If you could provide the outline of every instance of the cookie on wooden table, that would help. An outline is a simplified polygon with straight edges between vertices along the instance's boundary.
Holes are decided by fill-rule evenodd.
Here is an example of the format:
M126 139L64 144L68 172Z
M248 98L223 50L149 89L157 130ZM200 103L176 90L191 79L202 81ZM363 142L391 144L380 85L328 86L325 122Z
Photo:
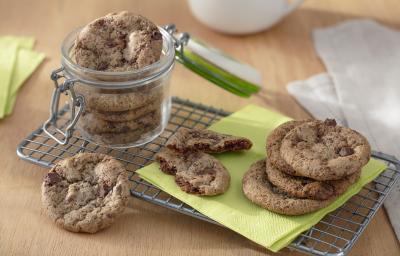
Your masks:
M243 191L247 198L254 203L270 211L281 214L288 215L300 215L316 211L330 204L336 197L332 196L326 200L321 200L303 199L291 197L271 184L265 171L270 165L265 160L260 160L252 164L249 169L245 174L242 181Z
M94 153L81 153L71 157L60 161L47 173L42 184L42 202L48 216L58 225L69 231L78 232L94 233L109 226L115 221L116 217L122 213L127 202L129 194L129 185L126 171L122 164L114 158L106 155Z
M280 152L283 159L291 166L294 173L290 172L291 175L307 177L317 180L323 181L330 180L338 180L350 175L360 170L369 161L371 153L370 146L366 138L357 132L348 128L337 125L334 119L328 119L324 121L317 120L304 123L289 131L282 141ZM283 168L282 171L287 171Z
M166 147L179 152L195 151L197 150L208 153L220 153L230 151L234 151L247 150L252 147L252 142L247 138L224 134L219 133L209 130L190 129L182 127L167 141Z

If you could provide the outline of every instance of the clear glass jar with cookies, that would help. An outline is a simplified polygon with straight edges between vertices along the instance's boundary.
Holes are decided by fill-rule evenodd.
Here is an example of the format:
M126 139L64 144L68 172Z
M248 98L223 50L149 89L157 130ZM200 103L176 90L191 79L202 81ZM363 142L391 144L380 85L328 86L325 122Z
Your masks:
M76 30L68 35L63 42L61 51L62 55L61 61L62 67L52 73L52 78L55 82L56 88L53 97L50 117L43 127L46 132L61 144L66 144L72 131L76 128L84 138L95 143L109 146L122 148L138 146L146 143L152 140L162 133L167 124L170 113L171 103L169 92L170 75L174 67L175 47L173 38L164 28L158 28L162 38L162 50L159 60L151 64L133 70L123 71L104 71L83 67L76 62L73 49L81 29ZM71 101L71 119L64 129L57 128L56 121L57 121L58 103L62 92L69 94ZM65 80L59 85L60 79Z
M69 34L63 42L61 49L61 68L53 71L51 78L56 85L51 102L50 117L43 125L43 131L60 144L65 145L75 130L79 131L81 136L90 141L107 146L124 148L142 145L152 140L162 133L167 124L170 112L171 104L169 93L169 83L175 60L196 74L230 92L242 97L248 97L261 89L248 78L242 79L243 74L253 70L248 66L235 61L213 48L192 37L186 32L178 33L173 23L164 28L158 27L145 17L126 11L117 13L111 13L94 20L85 26ZM58 105L63 94L68 94L70 101L70 117L66 124L59 126L57 122L59 117Z

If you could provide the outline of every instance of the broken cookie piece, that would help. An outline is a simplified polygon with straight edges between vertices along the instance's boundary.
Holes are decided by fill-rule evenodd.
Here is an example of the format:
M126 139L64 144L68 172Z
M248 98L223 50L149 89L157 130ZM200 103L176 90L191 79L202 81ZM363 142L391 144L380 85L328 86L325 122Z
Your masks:
M210 155L199 151L193 152L189 152L182 154L166 149L165 149L156 155L156 159L160 164L160 169L167 174L175 175L175 181L180 188L187 193L205 196L211 196L224 193L228 189L230 182L230 175L226 169L217 159Z
M185 155L180 154L176 152L166 149L165 149L157 153L155 157L156 161L160 163L160 170L167 174L171 175L175 175L178 169L183 170L188 167L185 159Z
M247 150L252 147L252 142L248 139L243 137L239 137L231 135L223 134L208 130L189 129L181 127L169 140L166 145L168 148L176 151L181 153L189 151L194 151L198 150L207 153L220 153L230 151L234 151Z

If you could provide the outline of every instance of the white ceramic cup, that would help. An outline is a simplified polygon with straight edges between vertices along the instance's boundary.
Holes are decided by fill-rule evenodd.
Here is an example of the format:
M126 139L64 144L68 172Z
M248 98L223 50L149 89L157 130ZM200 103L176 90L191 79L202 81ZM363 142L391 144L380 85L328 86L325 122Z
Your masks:
M232 34L245 34L259 32L272 26L299 6L304 0L294 0L290 2L287 0L188 0L190 8L193 14L199 21L213 29L222 32Z

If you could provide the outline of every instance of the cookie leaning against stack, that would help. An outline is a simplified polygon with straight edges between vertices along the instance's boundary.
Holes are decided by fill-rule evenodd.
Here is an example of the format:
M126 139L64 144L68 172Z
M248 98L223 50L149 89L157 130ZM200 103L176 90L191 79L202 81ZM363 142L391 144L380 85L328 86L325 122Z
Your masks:
M160 170L167 174L174 175L176 184L184 191L188 193L205 196L210 196L222 194L229 188L230 180L230 174L219 160L207 153L220 153L230 151L237 151L250 149L252 145L251 141L246 138L223 134L207 130L188 129L182 127L170 138L166 144L166 148L156 155L156 161L160 163Z
M283 124L276 128L267 138L267 158L265 163L255 163L246 174L243 180L243 191L248 198L255 203L269 210L286 215L298 215L312 212L324 207L346 191L348 187L357 181L360 176L361 168L369 161L371 149L368 142L362 135L350 129L336 125L335 120L328 119L323 122L317 120L291 121ZM263 172L260 171L261 165L265 167Z

